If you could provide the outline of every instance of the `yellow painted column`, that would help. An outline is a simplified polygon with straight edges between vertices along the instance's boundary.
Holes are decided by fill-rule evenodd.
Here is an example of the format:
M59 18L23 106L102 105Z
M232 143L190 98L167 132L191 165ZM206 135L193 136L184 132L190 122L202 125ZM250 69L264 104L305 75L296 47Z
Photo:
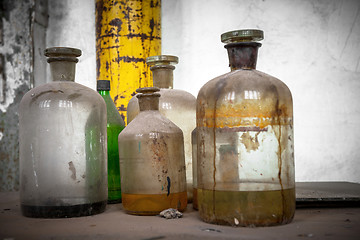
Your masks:
M152 85L151 71L147 66L145 61L147 57L161 54L161 0L96 0L96 44L97 80L110 80L111 89L110 94L126 124L126 111L127 105L132 96L135 95L135 90L140 87L147 87Z

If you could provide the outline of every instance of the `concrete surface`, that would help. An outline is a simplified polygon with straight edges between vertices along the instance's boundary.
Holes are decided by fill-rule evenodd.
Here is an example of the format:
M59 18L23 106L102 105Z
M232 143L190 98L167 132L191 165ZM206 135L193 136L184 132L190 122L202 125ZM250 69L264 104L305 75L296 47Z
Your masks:
M238 228L208 224L201 221L197 212L192 209L192 205L189 205L182 218L167 220L154 215L145 217L128 215L123 212L121 204L109 205L104 213L98 215L86 217L63 219L34 219L21 216L19 205L19 192L0 192L0 239L4 240L35 239L49 239L53 240L64 239L84 240L97 239L141 239L145 240L166 239L265 239L296 239L300 240L307 239L338 239L345 240L358 239L360 223L360 208L314 209L297 209L293 222L287 225L273 227L251 228Z

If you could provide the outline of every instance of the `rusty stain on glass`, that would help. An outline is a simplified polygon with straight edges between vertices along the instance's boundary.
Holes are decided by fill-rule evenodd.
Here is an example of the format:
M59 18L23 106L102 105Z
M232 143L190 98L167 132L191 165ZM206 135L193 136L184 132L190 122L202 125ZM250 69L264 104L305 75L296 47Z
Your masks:
M289 223L293 217L295 209L295 186L294 169L292 96L286 85L279 80L255 69L258 49L261 45L258 41L262 40L263 32L259 30L240 30L224 33L222 39L228 52L231 72L218 77L205 84L199 92L197 100L197 148L198 174L197 178L198 190L197 194L200 217L206 222L236 226L265 226Z

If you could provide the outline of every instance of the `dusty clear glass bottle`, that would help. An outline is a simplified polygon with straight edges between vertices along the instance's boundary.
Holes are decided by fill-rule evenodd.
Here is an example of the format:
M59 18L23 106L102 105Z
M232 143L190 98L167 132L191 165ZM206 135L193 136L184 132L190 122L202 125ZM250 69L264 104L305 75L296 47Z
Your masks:
M192 157L191 134L196 125L196 98L191 94L183 90L173 89L173 72L175 68L174 65L178 63L178 57L169 55L159 55L157 56L152 56L147 58L146 61L149 66L153 74L153 86L160 88L160 93L159 110L163 115L174 123L183 131L184 137L185 161L186 167L187 189L187 195L190 203L192 200L193 192L192 187L193 183L192 174ZM129 102L127 110L128 122L129 124L135 116L139 113L139 107L137 98L134 96Z
M160 94L154 92L160 89L151 87L153 88L142 88L137 90L140 94L136 95L139 100L140 112L127 126L119 135L119 144L120 164L122 191L122 201L125 211L130 214L141 215L154 215L159 214L162 210L170 208L175 208L181 211L186 210L187 202L184 151L183 144L183 133L178 127L158 111Z
M222 34L221 38L228 52L231 72L218 77L205 84L199 92L197 99L197 120L198 202L200 215L203 220L210 223L223 224L237 226L265 226L289 223L293 219L295 208L295 190L293 136L293 107L291 94L287 86L279 80L262 72L255 70L258 48L262 45L256 41L263 40L263 32L259 30L239 30Z
M20 199L23 216L48 218L85 216L103 212L106 206L107 198L107 144L106 121L106 106L104 100L96 91L74 82L75 74L75 66L81 53L80 49L54 47L46 49L45 54L48 58L52 75L53 82L41 85L27 92L21 100L19 113L20 155Z
M107 114L107 129L108 169L108 204L117 203L121 202L121 192L120 171L119 160L118 137L119 133L125 128L125 124L114 103L110 95L110 80L97 80L97 89L98 93L102 96L106 104Z

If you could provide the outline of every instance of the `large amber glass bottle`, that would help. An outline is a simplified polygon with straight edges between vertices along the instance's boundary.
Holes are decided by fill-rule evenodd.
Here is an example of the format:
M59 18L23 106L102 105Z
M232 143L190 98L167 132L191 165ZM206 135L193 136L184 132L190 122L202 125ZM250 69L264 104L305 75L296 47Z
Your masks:
M293 107L291 94L287 86L279 80L262 72L255 70L258 48L262 45L257 42L263 39L263 32L259 30L240 30L224 33L221 37L229 56L231 72L218 77L205 84L199 92L197 100L197 118L198 204L200 216L205 222L238 226L266 226L290 223L294 215L295 205L294 160L293 141Z
M94 90L74 82L75 74L75 66L81 53L80 49L54 47L46 49L45 54L48 58L53 81L30 90L21 100L19 112L20 154L20 201L23 215L30 217L43 217L47 218L66 217L75 217L96 214L104 211L107 200L107 153L106 106L102 97Z
M186 210L187 202L185 166L183 132L173 123L159 112L159 100L160 94L154 92L160 90L157 88L144 88L136 90L141 93L136 95L139 101L140 112L127 126L119 135L119 146L122 198L123 207L127 213L138 215L154 215L159 214L162 210L170 208L175 208L181 211Z
M185 160L186 166L187 192L189 202L191 202L193 197L192 157L191 134L196 125L196 98L191 94L183 90L173 89L173 72L175 68L174 65L178 63L178 57L169 55L160 55L156 56L147 57L146 61L149 66L153 74L153 86L160 88L159 110L163 115L174 123L183 131L184 137ZM139 112L139 107L137 98L133 97L129 102L127 110L128 124Z

